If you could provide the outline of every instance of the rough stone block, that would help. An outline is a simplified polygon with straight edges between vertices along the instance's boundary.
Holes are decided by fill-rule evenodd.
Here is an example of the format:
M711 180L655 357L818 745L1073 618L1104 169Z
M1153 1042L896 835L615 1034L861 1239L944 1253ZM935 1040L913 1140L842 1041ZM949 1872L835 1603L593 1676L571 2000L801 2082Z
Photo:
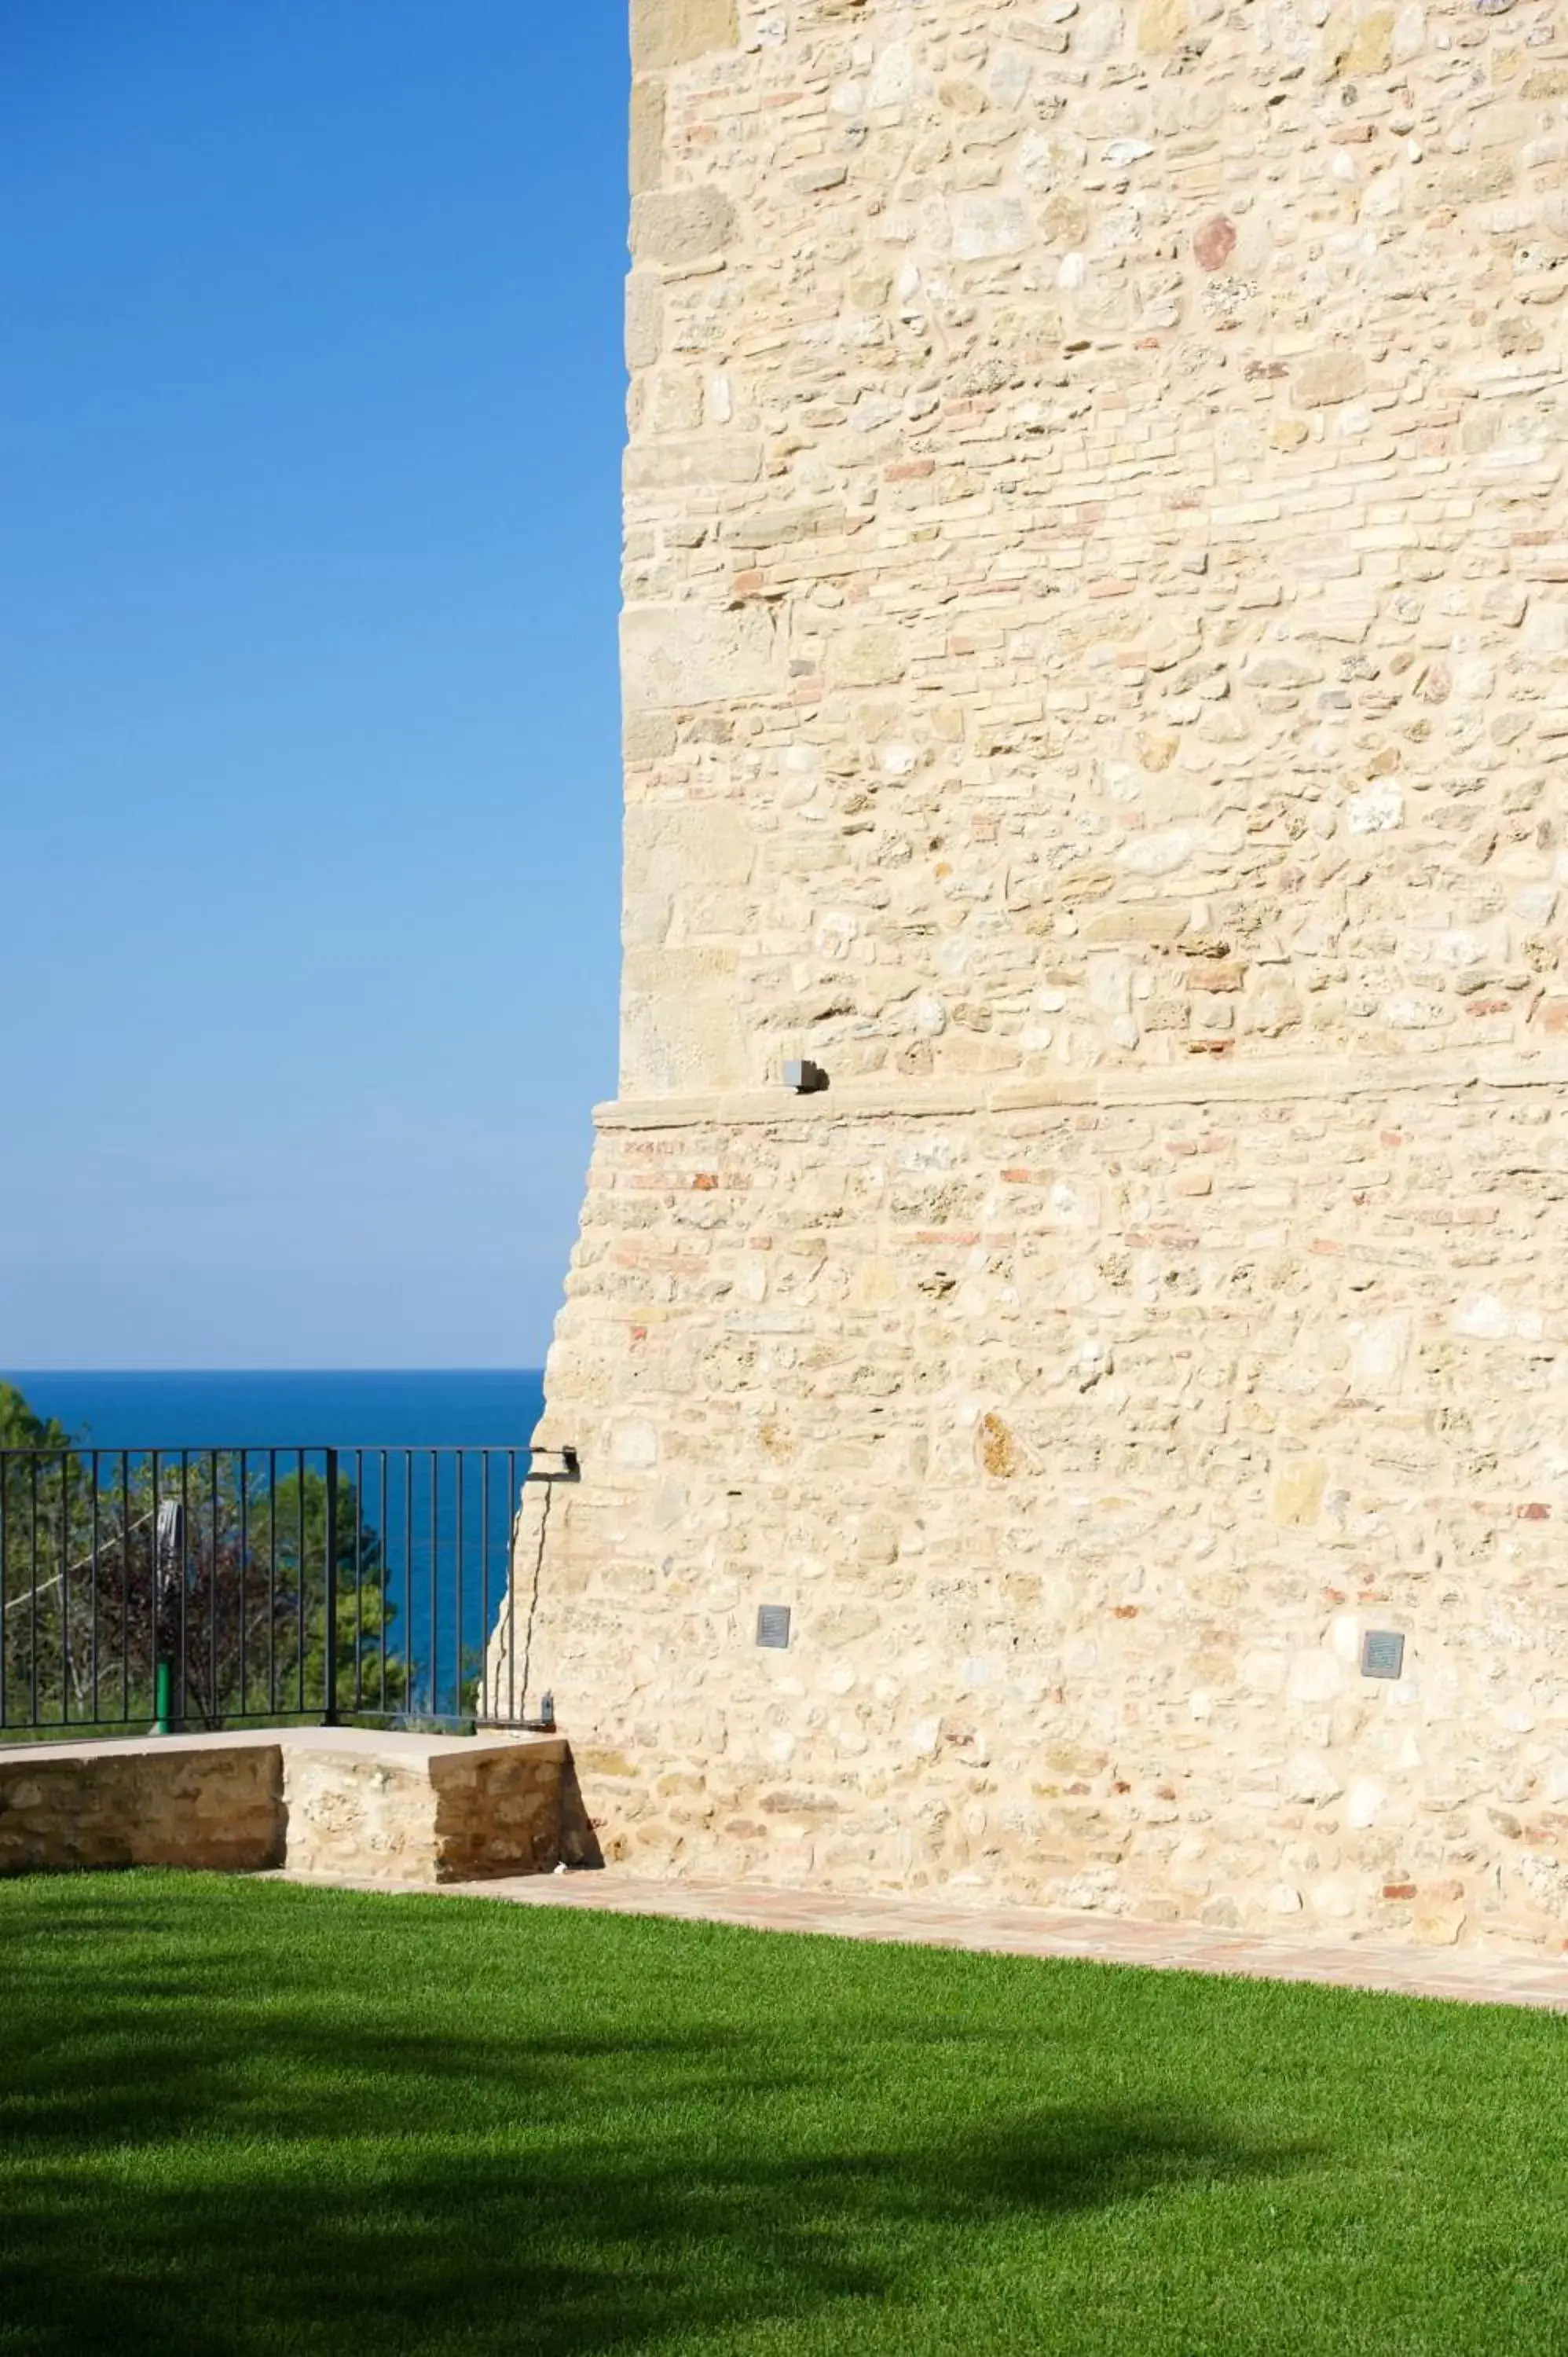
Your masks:
M779 651L772 617L764 609L714 609L694 605L677 607L628 607L621 619L622 688L628 710L688 708L767 694L779 684Z
M736 0L630 0L630 44L634 68L640 72L653 72L687 62L715 49L736 45L739 38Z
M1298 406L1311 410L1334 405L1350 399L1365 390L1367 380L1366 363L1358 352L1346 349L1334 349L1315 353L1303 360L1291 372L1291 395Z
M889 624L856 630L837 641L830 662L834 685L848 687L890 685L903 678L908 666L905 636L897 626Z
M631 804L625 814L624 866L628 886L670 893L717 884L743 884L752 873L756 853L755 837L744 808L734 802L707 801L686 804Z
M670 268L689 265L722 251L736 234L736 209L731 199L715 186L703 186L675 190L650 189L635 197L632 210L631 250L635 261L658 263Z
M641 77L633 82L629 107L628 170L630 190L636 195L657 188L661 173L665 115L665 87L661 81Z
M714 948L658 947L629 949L623 963L622 1086L650 1090L726 1089L740 1086L750 1077L746 1049L735 1006L736 952Z
M1172 47L1186 36L1190 21L1185 0L1143 0L1137 16L1137 38L1139 49L1147 53L1156 53Z
M724 431L658 442L628 449L624 466L628 491L702 489L725 485L746 485L755 482L763 469L762 444L755 437Z
M625 316L625 353L628 368L632 371L650 366L658 360L661 348L663 303L663 289L656 274L635 271L627 281Z

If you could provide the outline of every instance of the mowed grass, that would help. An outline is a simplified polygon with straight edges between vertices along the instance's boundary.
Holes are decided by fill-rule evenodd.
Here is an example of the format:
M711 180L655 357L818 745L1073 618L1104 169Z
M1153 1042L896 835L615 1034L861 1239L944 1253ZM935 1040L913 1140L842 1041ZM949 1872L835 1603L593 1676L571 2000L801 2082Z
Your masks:
M888 2352L1187 2357L1563 2352L1568 2346L1568 2025L1544 2015L449 1900L360 1896L262 1883L152 1874L0 1883L0 2352L194 2357L220 2352Z

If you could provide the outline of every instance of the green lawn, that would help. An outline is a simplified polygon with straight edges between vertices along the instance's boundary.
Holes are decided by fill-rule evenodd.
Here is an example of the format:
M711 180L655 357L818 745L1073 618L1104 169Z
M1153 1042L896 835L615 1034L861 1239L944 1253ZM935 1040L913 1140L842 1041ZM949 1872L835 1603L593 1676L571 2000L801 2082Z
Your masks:
M0 1883L0 2352L209 2357L209 2352L1063 2352L1063 2357L1550 2352L1568 2350L1568 2023L1518 2011L874 1946L466 1901L371 1897L151 1873Z

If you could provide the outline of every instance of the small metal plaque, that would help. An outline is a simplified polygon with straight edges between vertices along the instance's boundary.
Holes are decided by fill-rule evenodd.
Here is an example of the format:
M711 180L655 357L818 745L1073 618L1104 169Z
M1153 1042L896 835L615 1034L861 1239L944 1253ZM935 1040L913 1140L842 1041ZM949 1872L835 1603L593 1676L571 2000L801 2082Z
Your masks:
M1405 1640L1402 1634L1384 1631L1367 1631L1363 1634L1360 1666L1362 1676L1396 1681L1402 1675L1402 1662Z
M787 1649L789 1643L791 1616L789 1608L777 1605L763 1605L757 1609L756 1641L760 1648Z

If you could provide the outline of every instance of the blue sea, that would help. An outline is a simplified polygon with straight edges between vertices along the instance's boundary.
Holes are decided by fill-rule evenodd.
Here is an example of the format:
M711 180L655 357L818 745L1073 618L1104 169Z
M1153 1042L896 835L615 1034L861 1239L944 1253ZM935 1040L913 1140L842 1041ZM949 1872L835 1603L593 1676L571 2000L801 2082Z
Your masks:
M38 1415L56 1418L72 1437L100 1448L485 1446L524 1448L542 1411L542 1379L539 1370L403 1371L3 1372L0 1378L17 1386Z
M403 1667L404 1709L415 1718L460 1718L474 1710L475 1677L507 1603L510 1540L532 1435L542 1408L540 1371L48 1372L19 1370L0 1377L19 1388L37 1415L57 1420L83 1449L109 1452L98 1468L107 1495L119 1477L113 1452L163 1452L160 1490L180 1493L180 1452L194 1451L198 1470L208 1451L245 1451L248 1479L263 1482L323 1472L327 1448L338 1451L339 1479L354 1484L361 1527L373 1534L383 1564L392 1653ZM497 1692L485 1698L486 1716L507 1718L520 1714L521 1695Z

